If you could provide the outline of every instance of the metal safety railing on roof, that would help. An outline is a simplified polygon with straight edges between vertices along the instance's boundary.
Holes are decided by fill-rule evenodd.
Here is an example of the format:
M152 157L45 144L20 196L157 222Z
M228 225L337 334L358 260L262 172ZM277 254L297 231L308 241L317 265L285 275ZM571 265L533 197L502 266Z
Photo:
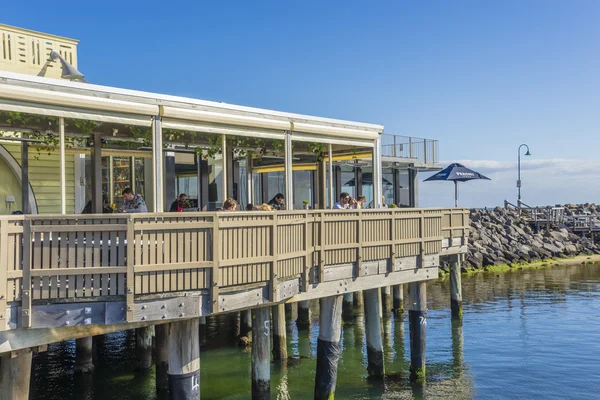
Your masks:
M418 160L418 162L425 164L437 164L439 161L439 144L438 140L412 137L397 135L385 134L381 136L382 140L382 156L387 157L409 158Z

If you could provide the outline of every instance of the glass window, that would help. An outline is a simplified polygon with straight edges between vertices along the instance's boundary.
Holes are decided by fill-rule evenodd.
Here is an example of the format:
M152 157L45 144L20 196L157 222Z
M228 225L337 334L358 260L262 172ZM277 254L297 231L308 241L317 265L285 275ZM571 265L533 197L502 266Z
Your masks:
M356 192L355 188L356 184L354 168L353 167L341 166L341 192L345 192L349 193L351 197L356 197ZM339 201L335 198L335 202Z
M410 207L410 189L409 170L399 170L399 175L400 187L399 191L400 197L398 206Z
M382 169L382 191L384 198L384 203L388 206L395 203L394 194L394 175L392 169Z
M278 172L271 172L267 173L268 185L268 194L267 199L263 199L268 203L276 194L280 193L285 194L285 179L283 170ZM286 201L287 204L287 198Z
M253 179L253 198L254 196L253 203L255 205L262 205L263 201L262 196L262 174L258 173L254 173L252 177ZM268 201L267 199L265 202Z
M294 209L303 209L304 207L303 201L307 200L311 210L314 206L313 201L313 179L314 171L294 171L293 173Z
M365 206L368 208L372 208L374 186L373 185L373 169L370 167L362 167L362 194L366 199Z
M249 201L248 202L247 189L247 160L241 160L238 162L239 166L239 183L237 193L240 205L242 210L244 210Z
M222 155L215 155L215 158L208 158L209 182L209 192L208 211L213 211L217 208L221 208L224 200L223 198L222 181L222 166L223 160Z

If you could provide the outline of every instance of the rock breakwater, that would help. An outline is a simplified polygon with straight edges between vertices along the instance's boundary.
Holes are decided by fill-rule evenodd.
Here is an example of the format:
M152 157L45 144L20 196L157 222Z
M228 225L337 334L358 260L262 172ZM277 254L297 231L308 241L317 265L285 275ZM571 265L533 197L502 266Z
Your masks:
M536 233L531 225L520 216L516 210L497 207L492 210L472 209L470 215L471 231L469 237L469 244L465 267L481 268L497 265L515 265L553 258L561 258L584 255L600 254L600 243L596 244L589 238L579 236L560 226L551 226L549 230L543 229ZM579 213L584 210L594 214L600 212L600 207L588 204L579 206L565 205L566 214Z

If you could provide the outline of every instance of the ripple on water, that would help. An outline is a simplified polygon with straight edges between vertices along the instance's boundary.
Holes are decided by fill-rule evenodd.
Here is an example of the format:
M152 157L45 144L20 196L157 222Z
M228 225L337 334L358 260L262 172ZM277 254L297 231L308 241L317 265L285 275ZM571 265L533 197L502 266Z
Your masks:
M357 321L343 325L343 351L339 364L337 399L414 399L429 398L452 399L534 399L598 398L600 391L600 340L600 268L596 266L570 266L495 274L479 274L463 277L464 317L462 326L449 319L449 280L428 283L427 382L426 386L412 385L409 379L410 338L407 317L386 316L383 323L386 375L384 381L372 381L367 378L365 338L362 316L359 310ZM48 352L35 356L31 395L32 400L77 399L108 399L131 400L155 398L154 372L136 373L133 367L134 337L131 331L107 335L96 343L96 372L89 378L74 377L74 341L50 345ZM208 318L208 342L201 354L202 399L248 399L250 387L250 351L235 347L235 319L227 317ZM293 359L285 367L272 363L272 397L283 400L312 398L317 340L319 326L316 320L310 330L297 330L294 323L288 324L288 350Z

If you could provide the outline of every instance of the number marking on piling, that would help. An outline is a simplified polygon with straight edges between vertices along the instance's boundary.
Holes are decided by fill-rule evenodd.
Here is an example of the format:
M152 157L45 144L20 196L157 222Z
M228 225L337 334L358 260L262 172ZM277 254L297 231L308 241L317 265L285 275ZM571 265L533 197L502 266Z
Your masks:
M265 336L269 336L270 334L270 321L264 321L264 326L265 330L264 334Z
M422 316L419 316L419 319L420 325L425 325L427 324L427 320L426 317Z
M195 390L199 389L199 377L194 375L192 377L192 391L197 391Z

